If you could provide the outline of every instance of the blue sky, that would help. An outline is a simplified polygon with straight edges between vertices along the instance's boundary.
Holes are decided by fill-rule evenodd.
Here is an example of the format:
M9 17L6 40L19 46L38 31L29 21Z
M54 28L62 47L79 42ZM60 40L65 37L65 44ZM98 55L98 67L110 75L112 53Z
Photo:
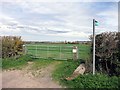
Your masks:
M63 41L67 40L69 41L80 40L78 41L85 40L89 40L89 37L92 33L92 22L93 18L97 20L100 24L96 28L96 34L104 32L114 31L118 31L118 3L116 2L79 2L79 0L76 1L78 2L38 2L25 0L23 1L17 0L15 1L3 1L0 3L1 8L0 13L0 35L11 35L22 36L23 41L24 40L47 41Z

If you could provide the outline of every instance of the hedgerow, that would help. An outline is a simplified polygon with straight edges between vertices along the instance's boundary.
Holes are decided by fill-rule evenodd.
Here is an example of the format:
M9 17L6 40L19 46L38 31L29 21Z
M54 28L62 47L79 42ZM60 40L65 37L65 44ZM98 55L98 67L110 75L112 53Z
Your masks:
M96 70L100 72L107 73L109 75L120 75L120 33L118 32L103 32L105 33L97 34L96 36L96 40L95 47L96 47L95 52L96 54L95 53L96 66ZM91 52L92 54L92 49ZM91 47L93 47L92 45ZM91 39L92 41L92 38Z

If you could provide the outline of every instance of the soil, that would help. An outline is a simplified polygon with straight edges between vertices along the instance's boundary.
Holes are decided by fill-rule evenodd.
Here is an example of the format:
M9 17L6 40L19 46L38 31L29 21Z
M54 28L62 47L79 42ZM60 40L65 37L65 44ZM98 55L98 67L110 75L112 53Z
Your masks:
M27 67L21 70L11 70L3 71L2 74L2 88L63 88L57 83L59 82L56 82L53 80L51 74L52 76L52 72L55 68L55 66L59 63L55 63L57 62L51 64L44 68L42 68L38 70L35 71L31 70L31 67L33 63L31 62L29 62Z

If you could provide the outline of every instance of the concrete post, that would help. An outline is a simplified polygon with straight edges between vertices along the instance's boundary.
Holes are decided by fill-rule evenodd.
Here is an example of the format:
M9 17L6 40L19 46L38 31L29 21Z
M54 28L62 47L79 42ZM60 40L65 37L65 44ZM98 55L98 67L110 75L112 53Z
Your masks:
M73 60L75 60L75 62L78 58L78 47L77 46L73 46L73 52L72 50L73 54Z

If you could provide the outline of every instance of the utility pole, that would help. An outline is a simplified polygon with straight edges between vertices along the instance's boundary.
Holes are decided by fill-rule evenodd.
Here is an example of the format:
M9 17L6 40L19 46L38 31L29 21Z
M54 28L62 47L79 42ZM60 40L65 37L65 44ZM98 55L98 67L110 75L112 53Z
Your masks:
M93 76L95 73L95 19L93 19Z
M95 26L98 26L99 24L94 18L93 21L93 76L95 73Z

